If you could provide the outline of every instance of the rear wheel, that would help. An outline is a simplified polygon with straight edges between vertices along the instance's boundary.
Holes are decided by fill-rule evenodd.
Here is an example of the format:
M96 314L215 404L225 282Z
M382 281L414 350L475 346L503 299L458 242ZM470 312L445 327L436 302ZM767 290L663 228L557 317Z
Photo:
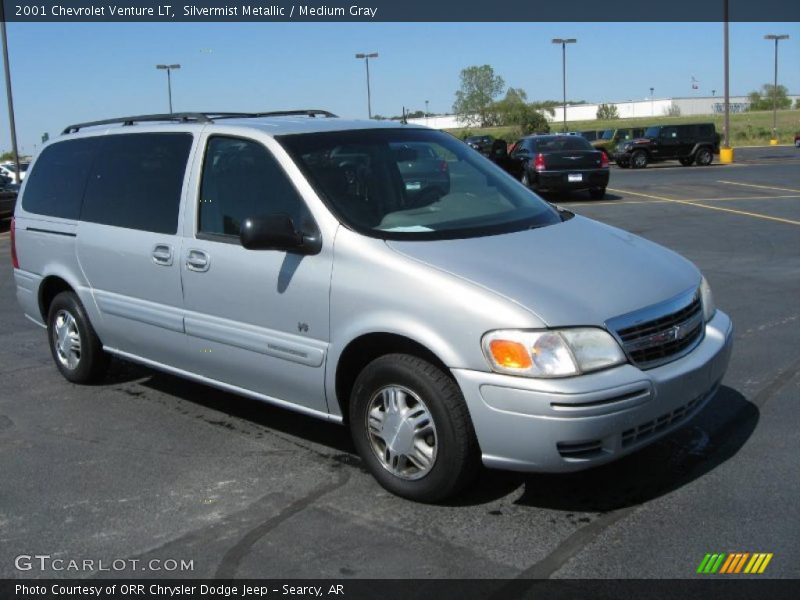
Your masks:
M97 381L104 376L110 358L103 350L102 345L91 324L80 301L73 291L59 293L53 300L48 311L48 335L51 352L57 367L65 378L74 383L89 383Z
M521 178L521 183L527 187L530 187L530 182L528 173L526 168L526 170L524 170L522 175Z
M369 470L382 486L394 494L419 502L436 502L456 493L474 477L480 464L478 446L465 402L456 382L436 366L420 358L404 354L392 354L378 358L365 367L356 380L350 402L350 425L354 444Z
M645 168L648 163L648 156L646 152L642 150L635 150L631 156L630 163L632 168L637 169Z
M711 152L708 148L705 147L698 149L695 155L695 161L698 166L707 166L711 164L713 157Z
M589 193L591 199L599 200L604 198L606 193L606 188L605 187L601 188L590 188Z
M618 160L616 163L618 167L625 169L629 168L630 164L629 164L628 160Z
M678 158L681 165L686 166L691 166L694 162L694 157L686 157L682 158Z

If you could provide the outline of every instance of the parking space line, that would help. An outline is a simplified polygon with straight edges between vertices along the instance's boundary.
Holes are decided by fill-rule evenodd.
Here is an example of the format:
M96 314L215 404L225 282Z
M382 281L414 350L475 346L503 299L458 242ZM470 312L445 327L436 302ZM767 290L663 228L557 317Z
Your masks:
M719 198L708 198L686 199L687 202L704 202L711 201L715 202L722 201L735 201L740 200L744 201L759 200L786 199L796 199L800 198L800 194L793 194L791 195L757 196L725 197ZM669 202L666 200L624 200L620 201L610 200L605 201L570 202L567 206L587 206L610 205L644 204Z
M607 188L612 191L620 193L649 198L663 202L668 202L704 208L747 216L794 225L800 226L800 221L788 219L757 213L716 206L711 206L692 201L682 200L657 196L617 189Z
M744 183L728 181L718 180L718 183L748 187L755 188L772 190L781 191L800 193L800 190L796 189L762 185Z

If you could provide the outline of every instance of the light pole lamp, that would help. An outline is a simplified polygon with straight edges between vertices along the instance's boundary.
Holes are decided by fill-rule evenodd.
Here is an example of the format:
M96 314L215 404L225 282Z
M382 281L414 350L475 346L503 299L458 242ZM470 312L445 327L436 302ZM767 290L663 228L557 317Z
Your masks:
M371 119L372 118L371 111L371 96L370 85L369 62L369 58L376 58L380 55L376 52L370 53L359 53L355 54L355 59L362 59L365 61L366 71L367 92L368 108L368 118Z
M171 70L181 69L181 64L172 64L168 65L164 64L160 64L155 67L160 70L166 70L168 83L169 114L173 113L172 101L171 86Z
M567 104L566 97L566 45L569 44L576 43L578 39L572 38L553 38L552 43L562 45L562 71L563 93L563 131L567 132L566 119Z
M429 100L425 100L425 121L427 126L429 110L428 109L429 104Z
M771 143L773 145L777 144L777 105L778 57L778 41L789 39L789 35L784 34L778 35L772 34L764 35L764 39L769 40L774 40L774 76L773 99L773 133Z

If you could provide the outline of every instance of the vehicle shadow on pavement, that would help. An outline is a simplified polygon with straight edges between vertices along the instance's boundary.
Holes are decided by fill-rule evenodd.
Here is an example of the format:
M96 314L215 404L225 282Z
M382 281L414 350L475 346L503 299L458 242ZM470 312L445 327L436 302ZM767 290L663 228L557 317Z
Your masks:
M680 429L649 446L617 462L582 472L560 475L533 475L521 477L525 490L515 504L568 511L601 513L641 504L667 494L703 476L734 456L750 437L755 429L760 417L758 408L737 391L724 385L712 401L693 419Z
M254 425L306 440L311 443L323 445L339 453L352 454L357 461L356 451L352 444L348 429L344 427L257 400L225 391L161 372L149 371L151 376L140 384L145 387L192 403L207 408L211 411L201 411L195 416L211 424L242 433L248 433Z
M550 192L537 192L540 196L548 202L555 204L568 206L569 203L578 202L583 203L615 201L616 200L623 200L623 196L607 192L602 200L592 200L587 192L560 193Z

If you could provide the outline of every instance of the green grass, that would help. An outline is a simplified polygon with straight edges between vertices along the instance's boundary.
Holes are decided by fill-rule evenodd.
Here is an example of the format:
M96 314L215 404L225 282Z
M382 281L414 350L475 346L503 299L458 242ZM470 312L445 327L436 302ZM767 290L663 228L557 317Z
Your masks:
M755 111L730 115L731 133L731 146L767 145L772 135L773 111ZM712 120L721 136L723 115L669 116L656 117L568 122L569 131L600 130L612 128L643 127L654 125L707 122ZM779 143L785 144L793 142L795 133L800 133L800 110L780 110L777 114L777 126ZM447 130L460 138L467 132L474 134L487 134L510 141L515 138L513 127L491 127L487 128L465 128ZM551 131L558 132L561 128L561 123L551 123Z

